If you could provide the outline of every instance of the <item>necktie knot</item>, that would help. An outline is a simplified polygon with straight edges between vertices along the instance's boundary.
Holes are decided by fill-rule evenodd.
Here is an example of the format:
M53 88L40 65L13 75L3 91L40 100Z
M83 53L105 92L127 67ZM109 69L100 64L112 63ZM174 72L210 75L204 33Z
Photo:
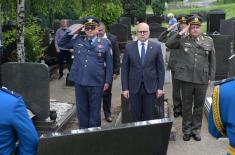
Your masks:
M92 45L92 40L91 39L87 40L89 41L89 45Z

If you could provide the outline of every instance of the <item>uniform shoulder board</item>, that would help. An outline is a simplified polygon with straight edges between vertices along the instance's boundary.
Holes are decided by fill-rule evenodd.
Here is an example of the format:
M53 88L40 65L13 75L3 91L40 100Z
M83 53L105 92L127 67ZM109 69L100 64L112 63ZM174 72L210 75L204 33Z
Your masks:
M3 88L0 88L0 90L8 94L18 98L19 96L20 98L20 95L14 92L9 90L5 87L1 87Z
M220 85L231 81L235 80L235 77L231 77L229 78L217 81L214 82L215 87L216 85Z
M204 38L207 39L213 40L210 36L206 35L203 35Z

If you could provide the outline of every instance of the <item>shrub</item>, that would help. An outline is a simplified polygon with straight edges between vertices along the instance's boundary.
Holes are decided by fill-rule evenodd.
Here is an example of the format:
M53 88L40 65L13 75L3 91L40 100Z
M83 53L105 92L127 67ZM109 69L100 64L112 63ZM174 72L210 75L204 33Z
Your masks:
M163 4L162 0L153 0L151 6L152 6L153 14L159 16L163 14L163 12L165 9L164 2Z
M122 0L123 11L123 16L130 17L131 17L132 21L133 24L134 18L143 20L144 22L146 11L146 5L144 0Z
M116 5L113 3L103 3L105 4L100 4L98 8L97 5L93 4L90 9L83 13L81 17L90 16L90 15L95 16L101 20L107 27L108 28L111 24L115 23L122 13L123 11L121 6L117 4Z
M24 34L25 39L24 41L25 49L26 61L32 62L36 62L37 61L43 56L44 50L42 47L43 32L40 26L34 21L31 21L26 25L25 30L25 36Z

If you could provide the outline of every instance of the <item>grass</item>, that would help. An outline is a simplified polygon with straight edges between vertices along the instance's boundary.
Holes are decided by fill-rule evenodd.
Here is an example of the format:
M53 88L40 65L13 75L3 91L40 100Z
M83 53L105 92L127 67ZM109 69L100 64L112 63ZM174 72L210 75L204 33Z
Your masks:
M234 17L235 17L235 3L230 3L232 4L220 4L208 7L200 8L202 7L198 8L190 8L169 10L165 10L164 13L166 15L170 12L171 12L176 15L185 14L190 14L192 12L196 12L205 11L207 12L211 10L223 10L225 11L225 15L226 17L224 18L228 19ZM207 26L205 21L203 24L202 22L202 32L206 32L206 28Z

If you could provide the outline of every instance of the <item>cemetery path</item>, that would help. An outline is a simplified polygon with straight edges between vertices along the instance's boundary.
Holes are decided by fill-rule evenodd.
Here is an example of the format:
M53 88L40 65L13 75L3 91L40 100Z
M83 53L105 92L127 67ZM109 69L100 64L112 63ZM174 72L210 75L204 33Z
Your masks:
M168 147L168 151L167 155L222 155L226 154L228 144L228 140L224 139L216 140L208 133L208 128L207 119L204 115L201 134L203 139L199 142L198 142L191 139L188 143L182 140L182 133L181 129L182 119L180 118L175 119L173 125L176 131L176 141L170 141ZM66 76L59 80L56 79L58 75L54 75L56 76L51 80L50 85L50 97L57 100L66 102L70 102L75 103L74 88L65 86ZM104 118L103 111L101 115L102 117L102 126L105 127L112 126L114 125L120 111L121 107L120 95L121 93L121 82L120 77L114 81L113 86L112 110L112 116L115 120L111 123L107 123ZM171 108L172 106L171 92L172 84L169 82L167 82L164 87L165 91L165 97L168 98ZM78 129L76 115L67 125L65 130ZM212 85L208 89L208 96L212 95Z

